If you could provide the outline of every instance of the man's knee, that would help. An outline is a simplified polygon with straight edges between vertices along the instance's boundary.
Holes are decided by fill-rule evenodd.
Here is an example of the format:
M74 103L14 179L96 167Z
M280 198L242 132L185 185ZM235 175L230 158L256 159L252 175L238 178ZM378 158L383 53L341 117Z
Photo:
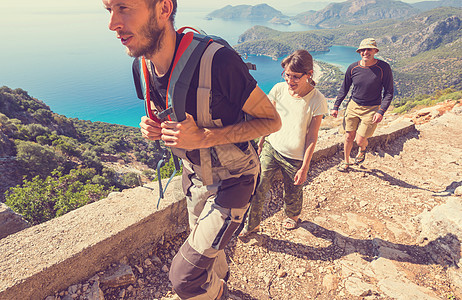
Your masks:
M354 131L347 131L345 134L345 141L348 143L353 143L355 139L356 135L356 132Z
M169 278L176 293L183 299L189 298L206 293L207 291L203 288L203 284L207 282L208 275L207 268L208 265L212 264L214 259L201 256L197 253L193 253L189 259L194 260L197 265L194 265L182 256L181 249L180 250L172 261L169 273ZM182 247L184 252L189 247L183 248L189 243L185 243Z
M356 142L360 147L367 146L368 141L367 138L360 135L356 135Z

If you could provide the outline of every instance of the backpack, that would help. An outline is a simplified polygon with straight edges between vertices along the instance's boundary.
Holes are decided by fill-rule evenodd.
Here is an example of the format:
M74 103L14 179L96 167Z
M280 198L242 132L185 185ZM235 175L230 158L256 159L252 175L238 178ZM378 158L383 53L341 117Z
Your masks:
M182 27L177 32L181 34L187 29L191 29L197 33L190 31L183 36L176 53L168 83L165 110L155 114L151 108L154 103L150 97L150 85L151 63L144 56L139 60L140 64L140 80L145 100L145 108L147 116L151 119L159 123L166 119L173 121L180 122L186 119L185 110L187 93L194 73L199 63L204 59L210 61L204 71L201 66L200 72L207 74L211 77L211 62L214 55L218 49L222 46L235 51L226 41L219 37L211 35L206 35L204 31L197 30L191 27ZM158 149L163 155L163 159L158 162L157 169L157 175L159 183L160 196L158 201L157 208L164 194L166 187L162 190L162 184L160 178L160 169L170 157L167 149L161 147L159 141L155 141ZM173 154L172 155L175 166L175 171L170 178L167 185L175 174L180 168L180 164L177 156ZM207 177L204 181L205 185L210 183L210 167L203 167L206 171ZM218 43L220 47L215 47L214 51L205 51L209 45L214 42ZM211 93L211 85L209 81L205 85L204 94ZM247 67L251 70L256 70L256 66L252 63L246 62ZM202 154L206 152L205 148L201 150L201 157L209 156L211 154ZM199 82L199 86L204 86L204 82Z
M141 84L145 101L145 107L148 117L155 121L160 122L166 118L172 121L180 122L186 119L185 112L186 98L190 83L197 66L199 64L207 46L213 42L216 42L231 50L235 51L225 40L220 37L206 34L202 31L191 27L182 27L177 32L181 34L187 29L195 31L196 33L190 31L185 34L181 41L177 50L170 75L167 91L165 110L160 112L156 115L152 112L150 95L149 90L149 69L151 65L147 59L143 56L140 60L140 70ZM256 70L256 66L252 63L246 62L247 67L251 70ZM206 72L212 73L211 69Z

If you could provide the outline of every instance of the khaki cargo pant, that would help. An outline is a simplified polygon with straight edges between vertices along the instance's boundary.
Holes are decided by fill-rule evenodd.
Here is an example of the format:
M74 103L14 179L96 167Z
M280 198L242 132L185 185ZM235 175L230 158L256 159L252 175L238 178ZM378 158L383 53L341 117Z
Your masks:
M228 268L224 249L241 223L249 205L250 199L255 189L256 182L260 167L257 154L247 156L242 163L251 166L240 177L226 178L214 172L214 183L210 185L203 185L202 181L198 175L199 170L189 163L184 161L183 170L183 189L186 195L191 233L174 258L170 269L169 278L177 295L182 299L216 299L221 287L221 281L226 275Z

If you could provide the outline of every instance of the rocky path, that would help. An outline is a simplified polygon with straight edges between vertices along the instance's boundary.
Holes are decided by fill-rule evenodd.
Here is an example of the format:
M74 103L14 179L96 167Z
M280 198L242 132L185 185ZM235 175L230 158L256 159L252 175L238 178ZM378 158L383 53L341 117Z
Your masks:
M462 109L460 106L440 117L418 126L418 131L407 135L380 149L371 150L362 166L356 166L346 173L337 172L336 167L340 162L342 153L313 165L304 192L304 207L301 217L303 221L298 229L289 232L281 228L283 217L280 183L276 182L264 215L262 231L247 238L233 240L227 249L231 271L229 286L232 299L462 299L461 243L462 234ZM72 287L48 299L169 299L176 299L168 282L167 273L172 258L182 241L180 237L154 250L149 257L132 257L121 263L128 267L113 266L125 275L126 282L118 287L109 287L108 280L107 272L102 272L87 282Z

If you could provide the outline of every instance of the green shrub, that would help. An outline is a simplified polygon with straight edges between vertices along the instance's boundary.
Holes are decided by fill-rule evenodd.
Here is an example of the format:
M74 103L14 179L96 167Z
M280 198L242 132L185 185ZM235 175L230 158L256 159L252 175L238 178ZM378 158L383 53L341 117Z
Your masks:
M139 174L132 172L130 173L124 174L121 181L121 184L128 187L133 187L140 186L140 183Z
M73 170L67 175L63 176L61 172L56 170L49 176L45 179L41 179L38 175L29 181L25 179L22 185L10 188L5 194L6 204L16 212L24 216L26 220L35 225L46 221L80 207L84 205L101 199L107 196L112 189L105 191L103 186L99 184L94 184L90 181L96 173L94 169L80 169Z

